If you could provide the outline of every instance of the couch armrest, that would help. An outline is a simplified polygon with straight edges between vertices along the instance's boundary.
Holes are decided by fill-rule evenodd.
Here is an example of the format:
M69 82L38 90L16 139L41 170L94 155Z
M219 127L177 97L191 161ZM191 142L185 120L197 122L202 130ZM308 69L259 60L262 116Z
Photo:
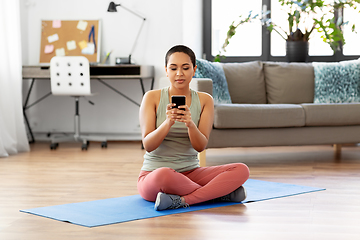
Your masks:
M213 93L213 84L211 79L207 78L193 78L192 82L193 81L196 81L197 89L197 91L209 93L211 96Z
M193 78L190 84L190 88L191 88L194 90L209 93L211 96L212 94L212 88L213 90L212 80L209 78ZM166 87L170 85L169 80L167 77L162 77L159 79L159 83L157 87L159 89Z

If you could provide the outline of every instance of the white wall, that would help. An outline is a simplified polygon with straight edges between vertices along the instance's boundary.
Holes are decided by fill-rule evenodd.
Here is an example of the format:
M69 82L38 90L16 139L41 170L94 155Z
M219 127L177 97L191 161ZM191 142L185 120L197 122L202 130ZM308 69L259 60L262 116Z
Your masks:
M134 41L142 20L118 6L118 13L107 13L109 0L21 0L23 65L37 65L39 61L41 25L41 20L61 19L66 20L89 19L102 19L102 33L101 52L113 51L109 62L114 65L115 57L123 57L128 55ZM202 0L118 0L114 3L119 3L147 18L132 58L140 65L153 65L155 69L155 81L164 76L164 55L169 48L177 44L184 44L192 48L199 58L202 53ZM105 133L139 133L138 107L96 81L92 81L92 92L99 93L90 100L95 102L95 106L88 104L84 99L80 100L81 127L83 132ZM27 110L29 120L34 132L73 132L74 100L70 97L51 96ZM140 84L138 80L108 80L107 82L140 103L142 96ZM50 82L38 80L35 85L29 103L33 102L50 91ZM145 89L150 89L150 80L145 80ZM27 90L30 81L25 81L24 88L24 95Z

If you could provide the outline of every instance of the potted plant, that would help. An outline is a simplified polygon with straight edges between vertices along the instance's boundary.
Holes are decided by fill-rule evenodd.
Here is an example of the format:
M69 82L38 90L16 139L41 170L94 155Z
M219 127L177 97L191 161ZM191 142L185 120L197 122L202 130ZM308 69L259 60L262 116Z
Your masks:
M336 0L330 3L324 0L278 0L283 7L287 9L287 14L288 30L284 29L272 21L272 19L268 16L270 12L254 15L250 12L248 16L244 18L240 15L240 19L236 24L234 20L229 28L225 42L222 47L222 52L226 52L226 48L230 41L229 41L236 32L236 28L245 23L259 20L266 25L269 32L274 31L280 35L286 42L286 56L289 61L306 61L308 54L308 42L314 30L320 33L324 42L328 43L334 52L339 51L340 46L345 44L345 41L341 27L349 22L343 22L342 14L339 14L342 8L348 6L355 9L359 6L360 0ZM221 52L215 57L214 61L220 61L222 55ZM352 31L355 31L355 25L352 26Z

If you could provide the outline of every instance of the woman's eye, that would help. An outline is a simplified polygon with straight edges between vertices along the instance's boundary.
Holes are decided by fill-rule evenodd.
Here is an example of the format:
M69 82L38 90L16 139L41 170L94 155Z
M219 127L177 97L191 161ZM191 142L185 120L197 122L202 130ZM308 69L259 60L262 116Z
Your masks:
M185 70L189 70L189 68L182 68Z
M177 69L175 68L169 68L174 71Z

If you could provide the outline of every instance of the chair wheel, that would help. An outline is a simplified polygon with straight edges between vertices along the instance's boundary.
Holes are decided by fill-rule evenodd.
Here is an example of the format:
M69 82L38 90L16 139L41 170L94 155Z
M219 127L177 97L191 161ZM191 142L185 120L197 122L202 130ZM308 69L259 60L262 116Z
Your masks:
M56 150L56 148L57 148L59 144L57 143L53 143L51 144L50 145L50 149L52 150Z
M101 148L107 148L107 142L105 141L101 143Z
M82 144L81 150L82 149L83 150L87 150L88 146L87 144Z

